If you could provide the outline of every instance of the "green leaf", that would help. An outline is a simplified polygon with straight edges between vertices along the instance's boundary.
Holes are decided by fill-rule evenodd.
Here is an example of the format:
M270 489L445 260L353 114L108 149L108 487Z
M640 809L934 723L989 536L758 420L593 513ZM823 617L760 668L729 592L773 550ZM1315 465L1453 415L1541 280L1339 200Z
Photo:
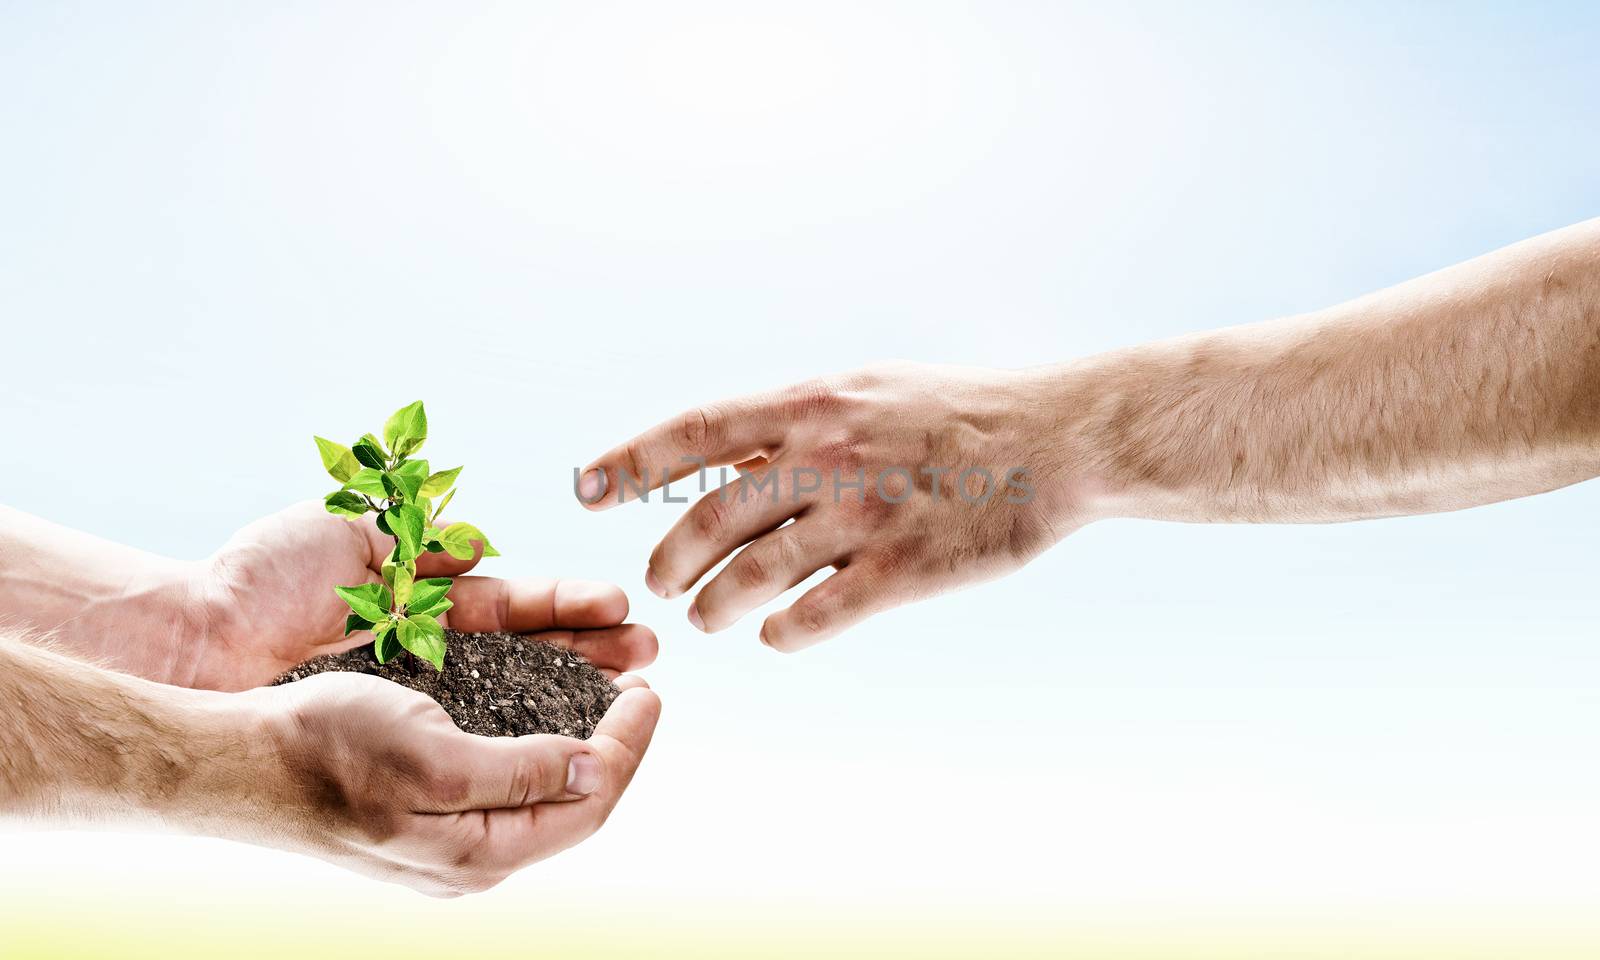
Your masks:
M343 599L353 612L370 622L377 623L386 619L392 607L392 594L383 584L370 583L354 587L338 586L334 588L337 594Z
M323 466L331 476L342 483L347 481L359 469L359 464L350 448L318 436L314 438L319 450Z
M436 618L443 615L447 611L454 607L454 602L447 598L436 601L431 607L423 609L416 609L415 612L429 615ZM408 613L413 612L408 608Z
M385 663L394 658L401 650L396 630L396 621L386 620L374 629L374 651L376 658L380 664Z
M415 558L422 549L421 541L425 525L425 520L421 510L413 504L402 504L386 510L384 517L393 535L397 538L398 544L395 554L397 560L410 560Z
M384 442L398 455L403 456L420 448L427 435L427 423L423 402L419 400L401 408L390 416L384 427Z
M385 581L392 593L397 607L404 606L409 602L412 596L414 577L414 565L410 563L400 563L396 564L385 564L382 569Z
M437 472L429 475L421 488L421 495L432 497L442 495L448 491L463 468L459 466L454 468Z
M442 641L444 637L444 628L435 618L426 614L418 613L409 615L406 619L429 635L436 637Z
M354 456L361 465L378 470L383 470L387 465L387 457L382 448L370 435L365 435L353 445L352 450Z
M376 525L379 530L386 535L390 536L394 536L393 530L389 526L384 512L379 512L376 518Z
M358 494L347 491L337 491L325 496L325 509L330 513L352 519L362 517L370 508L368 502Z
M452 585L451 578L430 578L415 581L407 612L428 614L436 617L443 610L437 606L441 603L451 603L445 598Z
M415 460L403 463L389 474L404 491L403 499L407 502L416 502L427 479L429 466L426 460Z
M347 615L345 627L344 636L348 637L351 633L363 630L368 630L375 626L373 622L357 614L354 613Z
M483 545L483 556L488 557L501 555L493 547L481 530L469 523L457 522L449 525L440 532L439 539L447 552L456 559L469 560L474 556L473 540L480 541Z
M380 470L370 467L362 467L347 480L346 489L355 491L373 497L383 497L387 495L382 479L383 475Z
M437 670L442 671L446 647L443 636L443 628L436 620L426 614L414 614L399 622L397 629L400 644L416 656L433 664Z
M456 489L452 489L447 492L436 508L432 513L432 518L437 518L444 510L453 497Z

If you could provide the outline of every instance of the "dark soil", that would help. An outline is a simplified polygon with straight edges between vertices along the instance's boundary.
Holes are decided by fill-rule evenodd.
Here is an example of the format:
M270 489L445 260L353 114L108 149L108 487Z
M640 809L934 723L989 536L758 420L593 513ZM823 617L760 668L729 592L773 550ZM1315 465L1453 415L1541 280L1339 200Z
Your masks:
M428 695L438 702L464 732L486 736L515 736L545 732L587 739L618 693L609 680L586 660L561 647L509 633L464 633L446 630L447 651L443 673L406 653L380 666L368 644L343 653L319 657L295 667L273 682L280 685L325 672L351 672L375 675Z

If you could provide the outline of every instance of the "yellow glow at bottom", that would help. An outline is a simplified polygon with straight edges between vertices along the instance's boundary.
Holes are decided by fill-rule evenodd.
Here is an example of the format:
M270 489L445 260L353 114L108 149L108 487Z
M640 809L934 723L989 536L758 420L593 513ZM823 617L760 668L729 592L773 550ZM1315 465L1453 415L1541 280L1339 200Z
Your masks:
M732 958L892 957L1092 958L1096 960L1435 960L1578 960L1600 956L1600 930L1590 921L1562 924L1533 919L1488 921L1481 913L1444 911L1427 922L1370 910L1297 917L1174 918L1171 912L1154 910L1142 918L1121 910L1114 919L1062 921L1056 911L1040 906L999 917L978 912L820 908L816 905L681 903L674 908L621 901L577 910L551 903L528 903L525 910L481 912L464 901L427 905L404 891L385 891L372 901L322 907L310 915L273 906L268 896L253 907L178 902L121 903L77 897L14 898L0 908L0 956L8 960L115 957L128 960L234 957L301 960L466 956Z

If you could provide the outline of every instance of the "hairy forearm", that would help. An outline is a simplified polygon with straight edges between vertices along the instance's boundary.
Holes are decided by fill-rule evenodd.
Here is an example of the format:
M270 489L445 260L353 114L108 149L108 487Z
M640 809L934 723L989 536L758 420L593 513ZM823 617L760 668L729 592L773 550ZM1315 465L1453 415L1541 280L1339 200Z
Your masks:
M0 813L75 823L140 821L225 835L224 821L268 790L250 781L272 769L252 712L238 698L159 685L88 665L0 634Z
M1101 514L1193 521L1330 521L1449 510L1541 492L1600 475L1600 219L1541 237L1315 314L1136 347L1038 373L1056 400L1056 435L1072 451L1070 472L1085 478Z
M8 558L0 579L0 622L30 638L47 638L53 648L73 656L159 682L182 682L207 623L194 565L154 555L66 528L0 505L0 554Z

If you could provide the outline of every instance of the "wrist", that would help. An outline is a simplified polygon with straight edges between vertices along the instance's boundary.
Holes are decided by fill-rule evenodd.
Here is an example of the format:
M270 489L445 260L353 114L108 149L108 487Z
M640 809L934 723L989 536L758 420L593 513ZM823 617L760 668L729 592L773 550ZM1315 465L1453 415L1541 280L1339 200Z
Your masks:
M1229 400L1258 378L1251 351L1231 348L1210 334L1142 345L1029 372L1048 401L1054 424L1048 435L1063 448L1060 486L1087 511L1087 519L1118 517L1157 519L1210 519L1209 509L1243 462L1242 448L1232 441L1239 428L1229 416Z
M134 571L118 589L104 592L87 603L81 615L57 629L66 646L90 656L96 663L156 682L185 687L196 686L198 664L215 631L221 605L202 564L156 559Z
M1107 424L1119 402L1107 388L1110 379L1108 365L1100 358L1017 371L1014 392L1018 422L1023 423L1021 448L1036 500L1051 523L1067 531L1091 522L1125 514L1130 492L1126 481L1113 469L1114 457Z
M143 761L153 776L130 796L118 798L133 809L146 811L165 825L194 833L249 842L265 841L268 830L288 812L289 781L281 751L272 733L277 719L275 698L254 692L235 694L162 687L150 716L156 737Z

